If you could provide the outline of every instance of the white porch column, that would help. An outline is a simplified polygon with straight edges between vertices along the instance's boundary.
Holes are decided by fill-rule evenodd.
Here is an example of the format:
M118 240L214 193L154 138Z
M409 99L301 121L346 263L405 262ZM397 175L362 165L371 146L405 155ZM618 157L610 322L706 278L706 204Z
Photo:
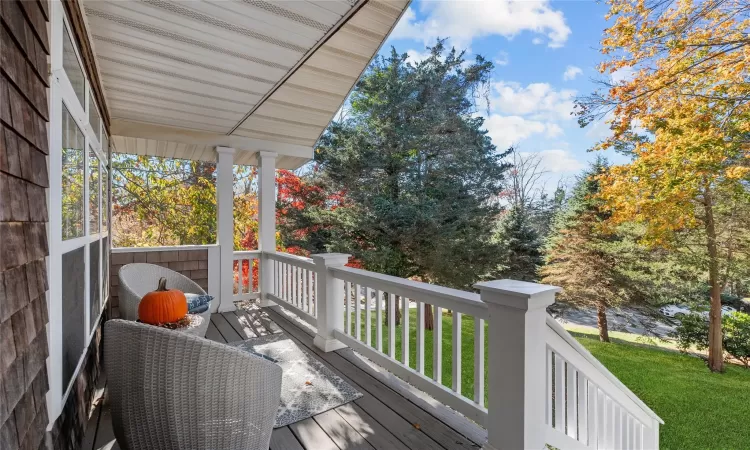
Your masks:
M227 147L216 147L217 155L217 220L217 240L220 247L220 302L218 306L218 312L234 311L235 307L233 300L233 254L234 250L233 187L233 160L235 149Z
M276 191L275 180L276 158L277 154L273 152L261 151L258 157L258 174L259 178L258 185L258 198L259 202L258 215L259 236L258 241L261 252L260 285L261 297L260 306L271 306L275 304L266 297L273 285L273 261L267 258L267 253L275 253L276 249Z
M484 445L485 450L508 450L525 449L542 450L545 446L545 406L546 348L545 338L546 320L546 307L554 303L556 293L562 289L554 286L511 280L499 280L476 284L483 302L487 303L489 311L489 367L488 384L489 390L487 427L488 433L488 443Z
M335 278L327 271L331 267L340 267L345 265L351 255L338 253L328 253L311 255L316 267L316 273L317 277L315 298L317 317L317 333L314 339L315 346L326 352L337 350L347 346L333 337L333 329L344 329L344 281Z

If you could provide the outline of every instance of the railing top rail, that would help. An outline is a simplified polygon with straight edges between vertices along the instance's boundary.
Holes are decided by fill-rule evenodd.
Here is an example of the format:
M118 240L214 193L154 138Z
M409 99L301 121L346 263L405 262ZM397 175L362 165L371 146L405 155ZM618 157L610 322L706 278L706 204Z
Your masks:
M315 269L315 264L311 258L280 252L263 252L268 258L274 260L282 262L286 262L309 269Z
M233 252L233 256L235 259L245 257L253 257L257 258L261 255L261 251L259 250L250 250L248 251L235 251Z
M167 246L143 247L115 247L111 248L111 253L122 253L141 252L164 251L186 251L208 249L218 247L218 244L209 244L205 245L189 245Z
M431 284L349 267L334 267L330 269L335 277L348 281L357 282L366 286L427 303L484 319L488 319L488 309L486 304L480 300L479 294Z
M661 424L665 422L650 408L616 377L595 357L581 344L567 332L561 324L551 316L547 314L546 322L549 327L588 362L594 366L599 372L649 416L656 420Z

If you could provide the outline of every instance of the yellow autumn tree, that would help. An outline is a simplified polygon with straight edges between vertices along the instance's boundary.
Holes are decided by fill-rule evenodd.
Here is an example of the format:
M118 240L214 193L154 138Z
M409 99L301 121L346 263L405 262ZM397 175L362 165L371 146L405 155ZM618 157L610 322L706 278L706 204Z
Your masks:
M729 206L748 203L750 114L750 4L745 0L609 0L610 10L607 19L613 23L604 33L600 49L606 60L599 67L600 72L615 81L602 82L603 88L577 101L579 120L582 126L597 120L607 120L613 133L597 145L598 149L614 148L631 156L631 163L612 167L609 173L601 177L601 193L612 213L610 225L633 221L646 224L646 240L653 246L678 246L685 233L700 237L702 258L711 290L709 345L709 369L723 371L723 358L720 297L733 253L738 251L738 234L729 232Z

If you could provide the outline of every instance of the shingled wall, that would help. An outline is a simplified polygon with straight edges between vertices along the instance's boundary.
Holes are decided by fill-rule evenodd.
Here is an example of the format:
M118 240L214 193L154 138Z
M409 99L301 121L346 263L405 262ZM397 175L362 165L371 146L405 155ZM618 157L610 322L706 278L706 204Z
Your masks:
M47 61L48 49L47 23L49 19L48 3L34 0L0 0L0 301L0 449L36 449L44 447L45 430L48 420L45 397L48 387L46 364L48 349L45 327L48 317L45 295L48 288L45 261L48 251L46 224L48 220L45 188L49 181L46 156L49 152L47 130L48 113L47 90Z
M118 276L120 268L124 265L132 263L147 263L159 265L181 273L195 282L208 292L208 250L204 248L176 250L157 250L146 248L130 248L126 250L119 250L111 254L110 284L111 288L110 292L112 308L119 308L119 280Z

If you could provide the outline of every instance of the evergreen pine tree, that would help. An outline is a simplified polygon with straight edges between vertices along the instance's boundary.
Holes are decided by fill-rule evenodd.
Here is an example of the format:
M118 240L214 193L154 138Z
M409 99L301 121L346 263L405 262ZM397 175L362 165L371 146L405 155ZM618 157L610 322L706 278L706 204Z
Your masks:
M555 220L552 234L548 243L546 264L541 270L542 282L559 286L563 288L560 299L575 306L596 307L600 341L609 342L608 324L606 315L607 309L622 304L630 299L635 290L627 271L629 265L624 260L626 255L620 253L622 237L614 230L610 230L604 225L610 214L604 207L604 203L595 195L599 192L598 175L605 173L608 168L607 161L599 157L580 178L573 190L573 194L566 207Z
M501 264L498 268L498 277L524 281L537 281L539 269L544 262L542 251L542 242L537 231L532 225L526 213L520 207L512 207L502 220L495 238L499 248Z

